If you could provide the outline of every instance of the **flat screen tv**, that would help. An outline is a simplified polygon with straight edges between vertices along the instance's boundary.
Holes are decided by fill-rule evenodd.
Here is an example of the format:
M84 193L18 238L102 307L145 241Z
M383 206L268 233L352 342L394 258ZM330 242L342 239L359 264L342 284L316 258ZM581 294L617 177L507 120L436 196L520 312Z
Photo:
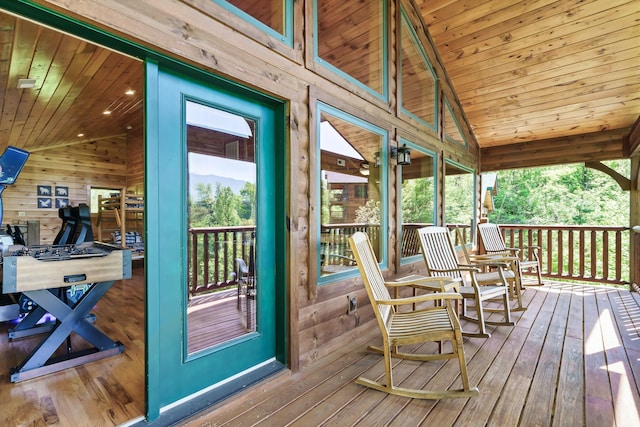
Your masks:
M29 152L17 148L12 146L8 146L5 151L0 157L0 185L9 185L14 184L29 156Z

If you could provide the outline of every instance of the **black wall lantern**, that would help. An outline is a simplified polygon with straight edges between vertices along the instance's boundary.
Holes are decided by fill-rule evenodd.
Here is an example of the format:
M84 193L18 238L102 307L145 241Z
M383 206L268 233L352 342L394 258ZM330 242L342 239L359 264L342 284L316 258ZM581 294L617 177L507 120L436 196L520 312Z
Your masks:
M411 163L410 152L412 151L404 143L402 147L391 147L391 157L396 159L397 165L410 165Z

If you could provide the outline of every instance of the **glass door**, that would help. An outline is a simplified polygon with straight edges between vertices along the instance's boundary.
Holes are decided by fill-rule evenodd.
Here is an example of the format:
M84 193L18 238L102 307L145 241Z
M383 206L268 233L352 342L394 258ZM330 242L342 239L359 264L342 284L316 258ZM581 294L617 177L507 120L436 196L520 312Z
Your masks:
M221 84L215 79L208 83L157 68L149 63L147 71L150 84L155 79L158 86L150 85L149 97L157 96L158 114L149 113L147 144L147 194L152 198L147 221L149 254L146 259L149 303L148 369L158 371L163 380L155 385L150 374L148 388L151 419L154 406L161 408L200 391L243 375L269 363L282 362L284 326L282 266L285 260L281 243L284 239L283 184L282 125L284 120L282 104L234 86Z

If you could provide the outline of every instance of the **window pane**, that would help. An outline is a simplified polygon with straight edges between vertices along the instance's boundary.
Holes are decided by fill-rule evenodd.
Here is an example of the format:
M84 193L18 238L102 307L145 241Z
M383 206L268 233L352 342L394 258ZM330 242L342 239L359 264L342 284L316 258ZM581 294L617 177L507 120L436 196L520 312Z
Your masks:
M228 0L226 1L274 30L281 34L285 35L285 0Z
M385 94L385 51L386 39L384 26L386 1L370 1L362 2L350 1L338 2L331 0L316 0L317 20L317 56L380 94Z
M402 34L401 45L402 65L402 79L401 92L402 108L422 120L435 130L436 127L436 81L435 76L428 63L426 56L423 51L412 28L409 24L405 15L403 14L401 30Z
M414 148L411 153L411 164L402 166L402 254L402 258L420 254L420 246L417 234L417 229L434 223L435 210L434 206L435 194L435 155L423 152Z
M445 161L445 173L446 173L444 186L445 208L444 216L445 224L450 225L456 224L462 228L466 228L473 231L474 209L475 180L473 171L448 161ZM473 236L473 232L465 235Z
M460 129L459 125L451 109L449 102L445 99L444 120L444 131L445 139L449 141L454 142L461 144L466 145L466 140Z
M255 217L256 205L255 121L244 117L187 100L186 114L188 205L187 203L189 258L188 273L189 299L187 307L188 352L193 353L225 342L256 330L255 308L257 283L254 268L255 263L256 225Z
M381 171L382 160L380 154L384 139L384 135L323 111L320 115L319 134L320 139L321 197L320 263L322 276L357 268L349 247L348 238L354 231L365 231L369 236L378 259L382 258L382 245L380 233L380 227L382 216Z

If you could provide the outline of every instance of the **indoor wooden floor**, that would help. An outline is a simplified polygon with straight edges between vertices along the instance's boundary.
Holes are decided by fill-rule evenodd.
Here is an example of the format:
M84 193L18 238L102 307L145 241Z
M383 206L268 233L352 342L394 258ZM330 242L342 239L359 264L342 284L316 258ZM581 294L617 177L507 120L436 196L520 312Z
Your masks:
M125 347L124 353L48 375L15 383L9 382L9 371L11 367L19 365L25 357L41 340L41 335L8 341L6 332L12 325L5 323L0 325L0 427L43 426L73 427L78 426L117 426L129 420L143 416L145 407L144 394L144 344L144 274L142 264L134 263L132 279L116 282L91 312L96 314L96 326L112 339L123 343ZM88 343L73 334L72 346L76 350L89 347Z
M373 378L381 377L384 371L382 357L365 351L366 344L381 342L375 334L355 341L352 345L295 374L278 376L270 382L263 382L194 417L182 426L316 426L321 425L334 426L453 426L640 426L640 410L640 295L623 290L585 285L551 284L538 288L528 288L524 295L529 310L515 313L516 327L495 327L489 339L465 339L465 349L471 382L480 388L478 398L434 401L409 399L385 394L356 385L353 380L361 375ZM423 363L403 361L396 363L394 371L396 383L411 387L460 387L456 361ZM423 350L436 351L435 345L429 345Z
M638 387L640 375L640 296L623 290L585 285L551 284L540 288L528 288L523 296L529 308L525 313L513 313L517 326L492 328L492 337L488 339L465 339L465 347L471 381L480 388L480 396L471 400L421 401L389 396L357 385L352 381L359 375L377 377L383 374L382 357L365 351L367 344L381 342L375 328L354 339L353 344L295 374L285 372L244 391L181 424L185 426L249 425L282 426L350 425L375 426L381 425L540 426L640 426ZM114 426L142 416L144 412L144 362L143 285L142 268L134 268L134 278L115 285L96 306L97 326L111 337L126 344L123 354L50 375L13 384L9 382L9 368L18 364L34 343L31 338L7 342L5 324L0 326L0 426ZM397 383L414 387L438 387L459 386L457 368L453 362L420 363L403 361L396 364L394 372ZM437 351L434 345L427 345L425 351Z

